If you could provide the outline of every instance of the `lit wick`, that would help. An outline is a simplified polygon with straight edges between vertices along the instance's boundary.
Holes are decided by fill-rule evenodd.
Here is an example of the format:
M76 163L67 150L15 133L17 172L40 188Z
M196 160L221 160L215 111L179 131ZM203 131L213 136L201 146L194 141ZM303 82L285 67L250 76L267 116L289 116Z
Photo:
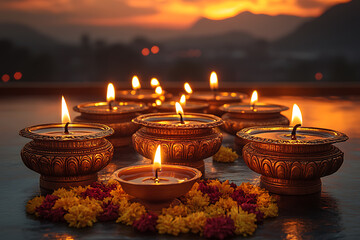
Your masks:
M210 87L213 92L214 96L214 99L216 99L218 87L218 80L216 72L213 71L210 76Z
M253 91L250 103L251 103L251 110L253 111L257 110L255 108L255 105L258 100L258 94L256 90L254 91Z
M64 98L62 95L61 113L62 111L62 123L65 123L64 130L64 134L69 134L69 132L68 128L70 121L71 123L69 112Z
M132 87L134 91L135 89L135 92L137 95L140 94L141 85L139 79L135 74L132 79Z
M114 103L115 99L115 89L113 84L111 83L109 83L107 89L107 96L108 106L110 111L114 109L113 108L112 104Z
M159 180L158 173L162 171L161 168L156 168L155 171L155 176L154 181L155 183L159 183Z
M161 149L160 145L159 145L156 150L154 159L153 168L154 169L155 167L155 176L154 181L155 183L159 183L159 172L161 172Z
M69 123L68 121L65 125L64 130L64 134L69 134L68 127Z
M109 101L108 106L110 111L114 110L113 109L113 106L112 105L114 102L114 100L110 100L112 101Z
M183 114L183 110L180 104L181 103L176 102L175 105L176 109L176 113L179 114L180 118L180 122L181 124L185 124L185 122L184 122L182 114Z
M301 126L301 124L296 124L293 128L291 135L291 140L297 140L296 133L297 128Z

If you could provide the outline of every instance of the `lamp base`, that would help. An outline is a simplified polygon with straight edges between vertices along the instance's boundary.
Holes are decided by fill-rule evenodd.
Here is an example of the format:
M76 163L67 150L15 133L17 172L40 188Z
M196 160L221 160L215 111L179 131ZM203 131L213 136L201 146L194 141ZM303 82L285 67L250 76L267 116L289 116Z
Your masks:
M59 188L68 188L82 186L90 185L92 183L97 181L98 177L97 173L93 174L81 176L65 177L54 177L41 175L40 178L40 185L41 193L44 194L48 194Z
M321 191L321 186L322 186L320 178L319 179L309 180L293 180L279 179L263 176L261 176L261 179L260 186L267 189L269 192L281 195L304 195L313 194Z

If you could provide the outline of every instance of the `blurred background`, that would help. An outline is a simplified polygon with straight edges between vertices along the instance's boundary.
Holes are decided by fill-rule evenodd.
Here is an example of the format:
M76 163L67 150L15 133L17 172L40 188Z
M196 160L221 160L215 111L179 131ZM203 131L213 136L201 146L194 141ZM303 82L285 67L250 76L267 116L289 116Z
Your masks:
M171 0L4 0L0 0L0 85L16 82L32 83L37 82L89 82L127 81L126 87L130 88L131 77L135 74L142 80L148 80L152 77L157 77L160 81L173 82L207 82L211 70L217 71L220 81L235 82L325 82L360 82L360 0Z

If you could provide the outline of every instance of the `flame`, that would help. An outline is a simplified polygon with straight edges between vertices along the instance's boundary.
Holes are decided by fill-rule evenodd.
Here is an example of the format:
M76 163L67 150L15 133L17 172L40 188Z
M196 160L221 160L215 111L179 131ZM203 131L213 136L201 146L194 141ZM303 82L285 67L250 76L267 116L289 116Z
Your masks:
M162 105L162 101L158 99L155 101L155 105L159 106Z
M253 92L251 98L251 102L250 100L251 105L252 105L258 102L258 94L256 90L254 91Z
M164 92L163 91L161 86L157 86L155 89L155 93L159 95L160 95Z
M189 83L186 82L184 85L184 88L187 93L190 94L193 92L191 87Z
M210 76L210 87L213 91L214 90L218 89L218 80L216 72L213 71Z
M295 104L293 105L292 114L292 118L290 126L291 124L291 126L295 126L297 124L302 124L302 115L300 109L297 104Z
M186 104L186 97L183 93L180 99L180 104L183 106L187 105Z
M152 78L150 82L152 88L154 88L160 85L160 84L157 78Z
M153 168L154 170L160 168L161 168L161 147L159 144L156 150L153 164Z
M66 102L65 101L64 96L62 96L62 102L61 106L62 112L61 110L62 118L62 123L66 123L71 122L71 121L69 113Z
M135 76L137 75L133 76L132 81L132 86L133 90L137 90L141 88L141 85L139 80L137 76Z
M184 113L182 108L180 104L178 103L180 102L176 102L175 105L176 109L176 113L178 114L182 114L183 116Z
M111 83L109 83L107 89L107 102L114 101L115 101L115 89L113 84Z

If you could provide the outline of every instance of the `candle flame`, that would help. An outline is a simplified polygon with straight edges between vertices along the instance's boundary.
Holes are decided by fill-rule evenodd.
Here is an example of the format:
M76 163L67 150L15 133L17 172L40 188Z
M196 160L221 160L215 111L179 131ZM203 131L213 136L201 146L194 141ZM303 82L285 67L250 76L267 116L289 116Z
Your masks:
M161 86L157 86L155 89L155 93L159 95L160 95L164 92L163 91Z
M300 109L297 104L294 104L293 107L292 111L292 115L291 126L294 126L298 124L302 125L302 115Z
M218 80L216 72L213 71L210 76L210 87L213 91L214 90L218 89Z
M157 78L152 78L150 82L152 88L154 88L160 85L160 84Z
M186 104L186 97L183 93L180 99L180 104L183 106L187 105Z
M176 113L178 114L182 114L183 116L184 113L182 108L180 104L178 103L180 102L176 102L175 105L176 109Z
M114 101L115 101L115 89L113 84L111 83L109 83L107 89L107 102Z
M159 106L162 105L162 101L158 99L155 101L155 105Z
M258 94L256 90L254 91L253 92L251 98L251 103L250 101L251 105L252 105L258 102Z
M66 123L71 122L70 116L67 106L64 96L62 96L62 102L61 106L62 112L61 110L62 116L62 123Z
M138 77L135 75L134 77L133 75L132 82L132 86L133 90L137 90L141 88L141 85Z
M156 150L153 164L153 169L155 170L159 168L161 169L161 147L159 144Z
M190 94L193 92L191 87L189 83L186 82L184 85L184 88L187 93Z

